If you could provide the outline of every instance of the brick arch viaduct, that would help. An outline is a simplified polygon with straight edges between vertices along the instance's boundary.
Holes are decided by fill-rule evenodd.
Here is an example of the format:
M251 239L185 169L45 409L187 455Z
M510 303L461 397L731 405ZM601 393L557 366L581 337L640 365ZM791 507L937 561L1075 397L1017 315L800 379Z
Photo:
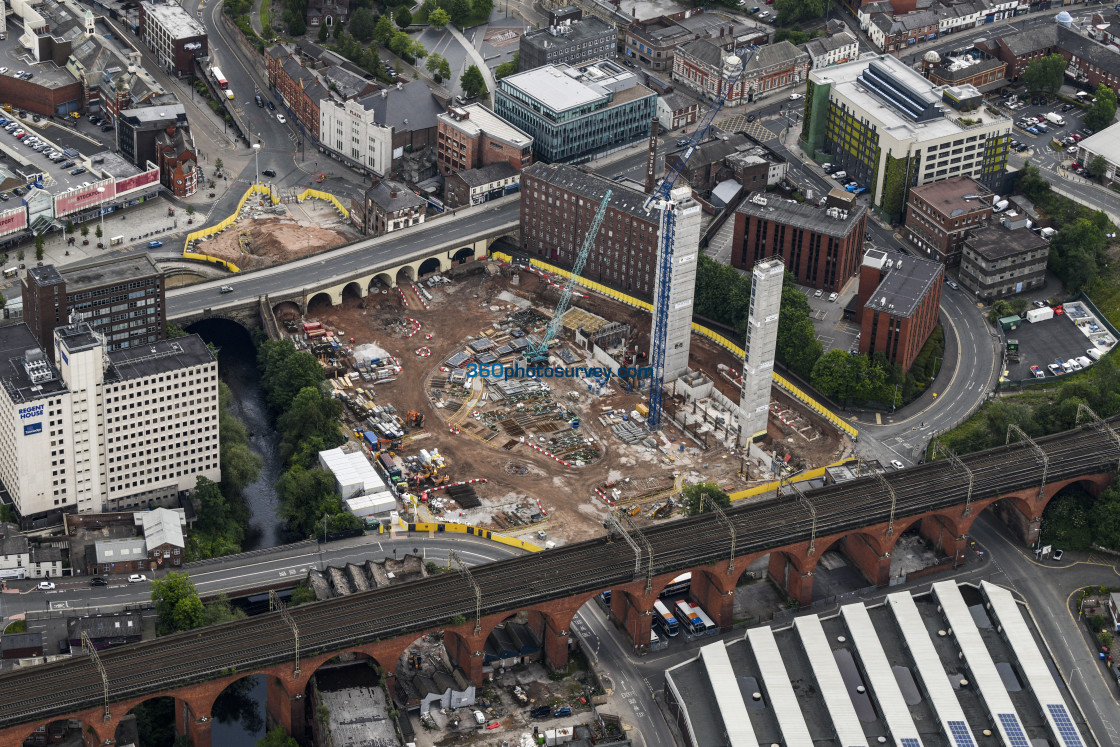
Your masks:
M719 626L731 625L735 588L750 562L769 554L769 578L802 604L811 602L813 575L822 553L837 546L872 584L888 584L891 550L910 526L952 558L962 558L972 521L991 507L1026 544L1035 541L1045 504L1061 489L1078 483L1096 495L1112 482L1120 455L1115 437L1106 426L1085 427L1037 440L1037 447L1017 443L960 458L970 474L949 462L936 462L874 478L855 481L728 509L726 523L709 513L646 529L637 555L621 538L607 537L477 567L471 571L483 599L476 626L473 590L454 573L289 610L300 635L300 663L296 672L292 629L275 613L101 652L108 679L108 717L100 678L88 656L0 677L0 747L15 747L37 727L61 718L81 719L93 744L111 744L120 719L137 704L159 695L176 698L176 727L199 747L210 745L210 713L216 697L231 683L250 674L268 675L268 713L273 722L301 730L305 685L318 667L343 651L364 653L392 672L407 646L427 631L444 630L448 652L474 682L481 682L484 642L495 626L522 610L542 640L545 661L554 667L566 665L570 623L581 606L603 590L612 589L611 614L639 645L649 643L653 603L668 583L683 572L692 572L692 593Z

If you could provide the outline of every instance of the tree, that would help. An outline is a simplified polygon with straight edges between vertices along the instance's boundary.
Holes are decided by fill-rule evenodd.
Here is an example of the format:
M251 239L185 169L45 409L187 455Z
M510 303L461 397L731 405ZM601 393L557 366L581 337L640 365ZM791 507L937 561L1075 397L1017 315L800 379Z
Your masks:
M449 15L451 22L460 27L469 17L471 10L470 0L448 0L447 4L445 8Z
M437 29L441 29L447 26L451 19L447 12L441 8L437 8L428 15L428 21L431 26Z
M35 251L36 259L40 261L43 259L44 253L44 238L42 234L37 234L35 238Z
M75 228L73 221L68 219L65 226L65 234L71 234L74 232Z
M828 0L775 0L774 7L778 14L776 21L781 26L792 24L804 20L818 18L824 16L828 8Z
M1085 115L1084 120L1085 125L1095 131L1101 131L1113 123L1117 110L1117 96L1115 90L1104 84L1099 84L1095 96L1096 100L1089 108Z
M1039 169L1027 160L1021 170L1016 185L1016 190L1034 202L1040 202L1052 190L1049 181L1042 177Z
M267 732L265 737L257 741L257 747L299 747L299 743L292 737L288 733L283 727L277 727Z
M341 513L342 509L340 500L334 488L334 479L331 474L319 469L306 469L299 465L294 465L282 474L276 485L277 492L280 500L280 515L284 520L288 530L296 537L311 537L323 531L322 519L324 515L332 515Z
M303 14L299 14L297 15L291 15L287 22L289 33L294 36L302 36L306 31L306 23Z
M730 507L730 499L727 493L721 489L717 483L708 481L686 485L682 489L683 508L686 515L693 516L712 510L705 500L705 496L717 505L724 508Z
M95 236L99 241L103 236L103 232L101 226L97 224L94 231Z
M787 273L783 287L776 343L776 354L779 361L803 378L808 378L823 350L823 346L817 338L810 317L811 312L806 296L795 287L791 274Z
M0 310L3 310L6 306L6 300L2 293L0 293Z
M333 448L346 442L338 423L342 412L342 406L339 401L327 395L317 386L304 387L294 398L289 406L277 419L277 427L281 436L281 453L286 457L298 456L297 462L309 467L316 463L318 451ZM311 445L315 447L314 453L308 453Z
M510 75L517 73L519 70L519 52L515 52L513 57L509 62L502 63L495 68L494 73L495 79L499 80Z
M261 384L265 391L269 405L275 412L282 412L287 409L297 394L307 386L317 387L326 379L323 370L314 356L307 352L297 351L291 340L286 339L279 341L265 341L258 349L258 366L261 372Z
M387 45L394 33L393 27L388 15L386 14L379 17L374 27L373 38L382 44Z
M487 86L480 70L476 65L470 65L461 77L460 84L465 94L469 97L479 96L487 92Z
M317 36L318 41L323 42L327 42L329 35L329 30L325 24L320 24Z
M89 229L88 225L83 225L81 228L81 234L83 238L84 238L88 237L89 233Z
M214 167L217 173L220 174L224 168L224 163L220 157L214 160Z
M1030 61L1023 72L1023 79L1030 92L1052 94L1059 90L1063 82L1067 62L1061 54L1055 53L1040 58L1036 58Z
M336 18L331 27L332 35L335 40L339 39L343 31L344 26L342 22L337 19Z
M21 264L24 260L24 250L22 246L17 249L17 259Z
M399 28L404 29L411 25L412 21L412 15L408 8L404 6L402 6L394 12L394 21Z
M442 56L438 54L432 54L427 59L425 66L427 70L433 77L436 83L441 83L442 80L450 77L450 66L448 61Z
M372 12L367 8L358 8L351 17L349 27L350 34L356 39L362 42L369 42L373 37L377 22L374 17Z
M1103 156L1097 155L1091 159L1087 166L1088 174L1094 178L1099 179L1103 177L1107 170L1107 161Z
M396 54L403 57L407 54L409 54L413 44L412 38L402 31L395 31L391 37L388 44L389 49Z
M196 210L195 206L188 204L185 209L185 212L188 217L195 215Z
M200 598L188 574L179 572L171 572L162 578L153 580L151 584L151 594L158 618L158 624L163 634L188 630L202 626L204 622L204 609Z
M1099 278L1101 264L1105 259L1104 252L1107 240L1103 231L1089 219L1081 218L1071 224L1064 226L1051 238L1048 264L1071 293L1076 293Z
M488 23L493 10L494 5L493 0L474 0L471 4L471 13L472 19L480 23Z

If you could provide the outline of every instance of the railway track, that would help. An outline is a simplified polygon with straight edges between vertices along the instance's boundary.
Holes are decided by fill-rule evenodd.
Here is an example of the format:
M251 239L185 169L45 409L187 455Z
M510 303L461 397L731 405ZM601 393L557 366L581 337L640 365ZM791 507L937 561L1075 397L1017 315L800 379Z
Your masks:
M99 655L108 675L110 701L214 678L232 670L244 671L293 660L291 632L276 612L271 614L104 651ZM300 629L301 657L376 640L416 634L447 623L456 615L473 616L474 593L457 574L442 574L431 578L290 609L290 614ZM535 554L494 562L471 569L482 592L483 614L512 611L543 601L597 591L634 580L635 554L627 543L604 537ZM101 682L89 657L81 656L0 677L0 728L70 713L101 704ZM726 526L710 515L700 515L643 530L653 557L642 554L640 576L651 566L655 575L691 568L727 557L731 547ZM809 539L813 521L808 508L794 495L729 508L725 513L735 527L737 555L753 554ZM817 512L817 536L834 535L885 522L891 517L891 497L873 476L804 493ZM963 503L967 494L967 474L943 460L885 475L895 494L894 518L900 525L917 515ZM1042 485L1042 459L1030 444L1018 443L960 457L972 472L974 501ZM1035 440L1047 456L1048 482L1115 469L1120 459L1116 441L1099 427L1084 427Z

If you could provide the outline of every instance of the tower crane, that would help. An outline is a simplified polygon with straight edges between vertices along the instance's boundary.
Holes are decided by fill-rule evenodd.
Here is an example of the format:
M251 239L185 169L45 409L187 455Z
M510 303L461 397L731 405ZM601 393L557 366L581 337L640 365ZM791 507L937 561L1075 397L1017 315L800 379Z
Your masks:
M574 286L585 265L599 229L603 221L607 207L612 195L612 190L608 189L598 207L590 225L552 317L540 342L534 346L531 342L523 355L527 362L533 365L547 363L549 346L559 330L562 318L567 311Z
M651 346L651 363L652 373L647 424L651 430L658 430L661 425L662 401L664 381L668 315L670 299L670 278L673 266L675 220L674 205L670 197L674 185L698 146L707 134L715 117L722 108L728 96L735 88L758 47L751 46L736 73L729 79L726 90L721 90L717 99L689 138L687 146L674 167L669 170L659 186L649 197L644 207L647 213L654 208L662 211L658 258L657 285L655 289Z

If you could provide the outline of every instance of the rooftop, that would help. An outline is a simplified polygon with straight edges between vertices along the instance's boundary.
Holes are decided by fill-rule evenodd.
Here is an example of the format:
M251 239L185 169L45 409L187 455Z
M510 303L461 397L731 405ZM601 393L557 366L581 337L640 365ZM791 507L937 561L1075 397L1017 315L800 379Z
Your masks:
M608 189L612 191L610 209L622 211L640 219L657 225L658 220L656 213L650 214L645 211L644 207L647 200L647 195L600 176L586 173L572 166L536 162L522 171L523 184L526 177L539 179L596 202L601 201Z
M606 103L614 92L615 101L629 100L638 95L654 95L652 91L639 84L637 76L626 68L614 62L601 60L574 67L566 64L546 65L502 79L500 86L514 89L527 98L540 102L553 112L560 113L598 103Z
M1090 153L1104 157L1106 161L1112 164L1120 164L1120 123L1116 123L1085 139L1080 142L1080 147Z
M930 289L943 276L944 266L938 262L905 255L899 252L871 249L865 253L864 264L876 265L885 273L866 304L866 308L886 312L893 316L908 317L914 313Z
M71 618L67 620L68 636L69 640L78 640L82 632L86 633L92 640L125 636L141 636L141 614L137 612L90 616L78 618Z
M1025 252L1029 252L1048 247L1047 241L1026 227L1010 229L1000 225L981 227L971 232L965 239L965 247L974 250L982 259L992 262L1012 257Z
M59 375L57 370L45 355L26 324L0 327L0 384L12 402L18 404L64 393L66 388Z
M161 507L149 511L141 512L140 517L147 546L153 549L166 544L181 548L185 546L182 528L183 516L181 512Z
M473 103L462 106L454 107L449 111L439 114L436 118L474 138L484 132L491 137L521 147L531 147L533 138L496 115L489 109L480 103Z
M838 49L858 43L856 37L848 31L844 31L839 33L810 40L803 45L807 52L816 57L823 56Z
M67 293L73 293L94 288L99 288L139 279L158 277L162 274L148 253L109 259L82 265L64 267L60 276L67 283ZM37 269L45 270L49 269L59 274L52 265Z
M935 85L894 57L884 56L854 60L809 72L810 79L818 84L831 83L830 98L846 101L849 107L868 119L878 130L887 132L898 141L914 140L923 141L958 134L967 128L956 119L961 114L942 101L947 90L958 100L980 99L981 93L969 84L952 87ZM969 118L983 124L1003 123L1010 127L1010 120L1000 114L993 114L983 105L966 114Z
M810 231L836 237L846 237L856 228L866 211L864 207L858 206L853 210L827 209L819 208L811 205L787 201L771 195L755 192L742 202L736 212Z
M945 216L952 217L969 212L978 211L992 206L994 196L988 188L968 177L955 177L949 179L913 187L909 190L911 195L920 197Z
M616 36L616 29L597 17L588 15L570 24L559 27L556 31L546 28L535 30L521 36L521 43L538 47L542 49L551 49L585 43L605 35Z
M366 198L387 212L392 213L412 207L424 208L427 204L424 200L402 183L390 180L386 180L378 182L366 191Z
M183 7L176 3L154 3L146 1L140 3L145 15L150 17L166 30L173 40L206 36L206 31L200 22L190 15Z
M499 180L511 178L517 176L519 171L507 161L502 161L478 168L458 172L458 176L470 187L477 187L492 183Z
M444 110L433 96L431 91L423 81L415 80L398 87L392 87L367 94L356 101L368 111L372 111L376 122L381 125L391 127L398 131L413 131L435 127L437 123L436 117Z
M120 380L124 381L146 377L164 372L203 365L215 361L214 355L200 336L194 334L167 340L162 340L145 346L112 351L108 353L109 362Z

